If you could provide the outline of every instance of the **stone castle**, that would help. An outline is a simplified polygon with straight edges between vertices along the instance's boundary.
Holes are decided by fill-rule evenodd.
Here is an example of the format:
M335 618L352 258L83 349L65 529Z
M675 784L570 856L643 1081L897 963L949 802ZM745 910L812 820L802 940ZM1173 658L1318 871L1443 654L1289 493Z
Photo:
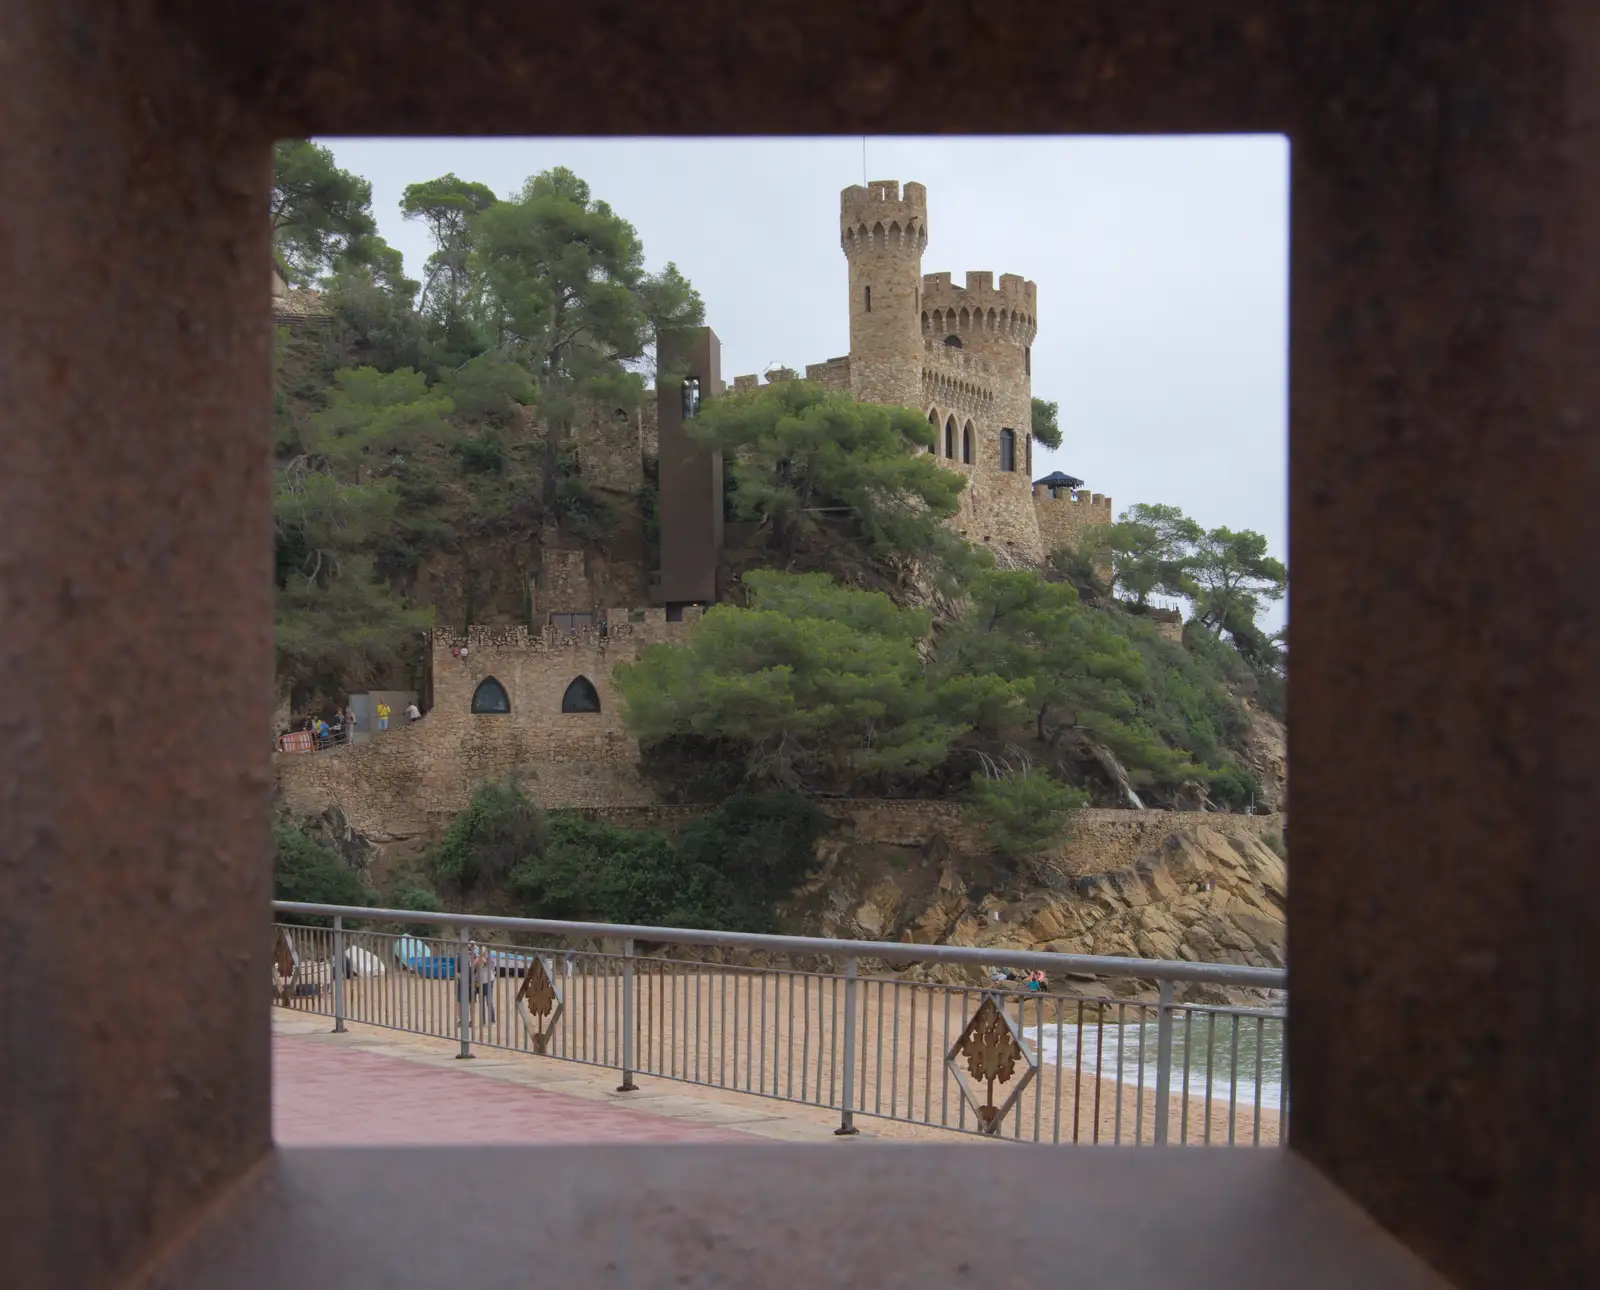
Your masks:
M722 461L686 430L704 398L721 394L720 343L708 327L662 340L661 366L686 373L681 382L659 387L639 411L592 407L573 432L570 450L587 485L620 498L637 493L651 457L659 464L660 571L654 574L561 546L558 533L547 533L526 590L527 622L434 633L421 701L426 717L367 742L313 755L282 754L277 774L291 808L310 811L336 804L369 833L414 832L467 805L473 783L518 773L544 807L649 808L656 798L635 770L639 750L621 725L611 669L649 645L680 643L704 607L714 602L727 550L741 535L723 520ZM1063 473L1032 481L1031 366L1037 319L1037 286L1017 275L970 271L959 288L948 273L922 273L928 230L926 190L921 184L880 181L842 191L840 237L848 264L850 353L795 372L778 368L768 382L803 378L870 403L917 408L937 428L933 451L942 465L967 477L956 528L1009 563L1034 564L1112 516L1112 502ZM279 289L274 312L286 325L305 315L306 305ZM735 392L759 387L757 376L736 377Z

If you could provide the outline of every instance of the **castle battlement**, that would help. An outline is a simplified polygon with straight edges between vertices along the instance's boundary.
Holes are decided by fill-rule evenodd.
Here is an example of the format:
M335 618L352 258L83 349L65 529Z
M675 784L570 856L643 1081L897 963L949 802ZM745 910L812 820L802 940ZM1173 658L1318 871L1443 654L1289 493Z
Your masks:
M920 183L906 182L903 191L898 181L874 181L865 186L855 185L841 191L840 242L848 257L869 250L898 250L910 253L919 259L927 243L926 189Z
M466 646L469 657L491 653L555 654L667 643L683 643L704 613L699 607L684 607L681 620L668 622L664 606L601 610L589 616L590 622L573 630L554 625L471 625L463 632L447 628L435 628L431 640L434 655L448 655Z
M1088 490L1065 491L1053 496L1048 486L1035 484L1032 490L1036 507L1067 507L1082 508L1104 513L1104 522L1109 523L1113 505L1112 498L1103 495L1092 493Z
M1037 285L1015 274L1002 274L997 288L992 271L967 271L963 287L953 285L951 272L923 274L921 301L924 317L937 313L957 319L957 324L945 328L952 332L970 327L991 330L1014 330L1023 326L1036 330Z

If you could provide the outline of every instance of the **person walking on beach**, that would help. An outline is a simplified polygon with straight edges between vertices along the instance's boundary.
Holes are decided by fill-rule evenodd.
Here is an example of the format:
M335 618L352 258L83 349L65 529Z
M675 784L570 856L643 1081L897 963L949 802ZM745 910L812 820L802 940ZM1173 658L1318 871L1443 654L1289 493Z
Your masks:
M379 731L387 731L388 723L392 710L386 702L380 701L376 706L377 725Z

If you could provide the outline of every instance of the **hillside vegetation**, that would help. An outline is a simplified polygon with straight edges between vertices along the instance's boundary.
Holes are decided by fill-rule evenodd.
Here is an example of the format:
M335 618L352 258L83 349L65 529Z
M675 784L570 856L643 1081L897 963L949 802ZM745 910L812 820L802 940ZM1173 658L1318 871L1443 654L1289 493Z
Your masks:
M1203 528L1168 505L1139 505L1038 569L1003 569L949 530L964 480L926 453L933 431L919 410L864 406L799 381L708 400L694 430L725 454L729 517L750 522L756 535L736 554L725 601L708 611L685 648L655 648L616 674L627 721L667 799L766 803L762 810L820 794L926 795L964 799L1002 857L1024 858L1058 841L1081 803L1241 809L1265 799L1249 758L1253 707L1281 718L1287 661L1282 638L1258 626L1263 608L1284 595L1287 573L1257 533ZM657 338L703 319L700 298L673 266L648 274L637 232L569 170L537 174L508 200L452 174L407 188L402 210L427 227L435 248L417 282L373 230L369 186L312 143L281 144L273 214L280 270L293 285L317 287L325 320L279 332L277 391L277 567L279 692L300 712L338 701L351 690L415 682L425 630L444 613L462 622L527 617L526 578L496 572L552 537L647 571L656 521L650 461L638 496L603 495L585 480L572 433L590 403L636 408L653 378ZM389 897L414 908L483 896L576 916L757 922L779 887L804 873L800 855L617 830L533 811L514 786L497 786ZM324 890L314 855L280 835L280 889ZM1192 610L1180 644L1161 635L1149 615L1154 596L1183 601ZM1035 438L1059 445L1055 405L1035 399Z

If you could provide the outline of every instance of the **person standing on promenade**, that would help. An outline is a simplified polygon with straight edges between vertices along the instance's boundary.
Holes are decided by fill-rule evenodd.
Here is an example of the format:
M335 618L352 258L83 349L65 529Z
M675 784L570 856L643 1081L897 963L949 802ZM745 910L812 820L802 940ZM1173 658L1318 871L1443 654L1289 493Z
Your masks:
M496 966L488 947L478 946L474 955L472 967L475 990L479 997L479 1024L494 1025L497 1019L494 995L494 988L496 980Z
M380 700L376 707L377 725L379 731L387 731L389 718L392 710L388 704Z

